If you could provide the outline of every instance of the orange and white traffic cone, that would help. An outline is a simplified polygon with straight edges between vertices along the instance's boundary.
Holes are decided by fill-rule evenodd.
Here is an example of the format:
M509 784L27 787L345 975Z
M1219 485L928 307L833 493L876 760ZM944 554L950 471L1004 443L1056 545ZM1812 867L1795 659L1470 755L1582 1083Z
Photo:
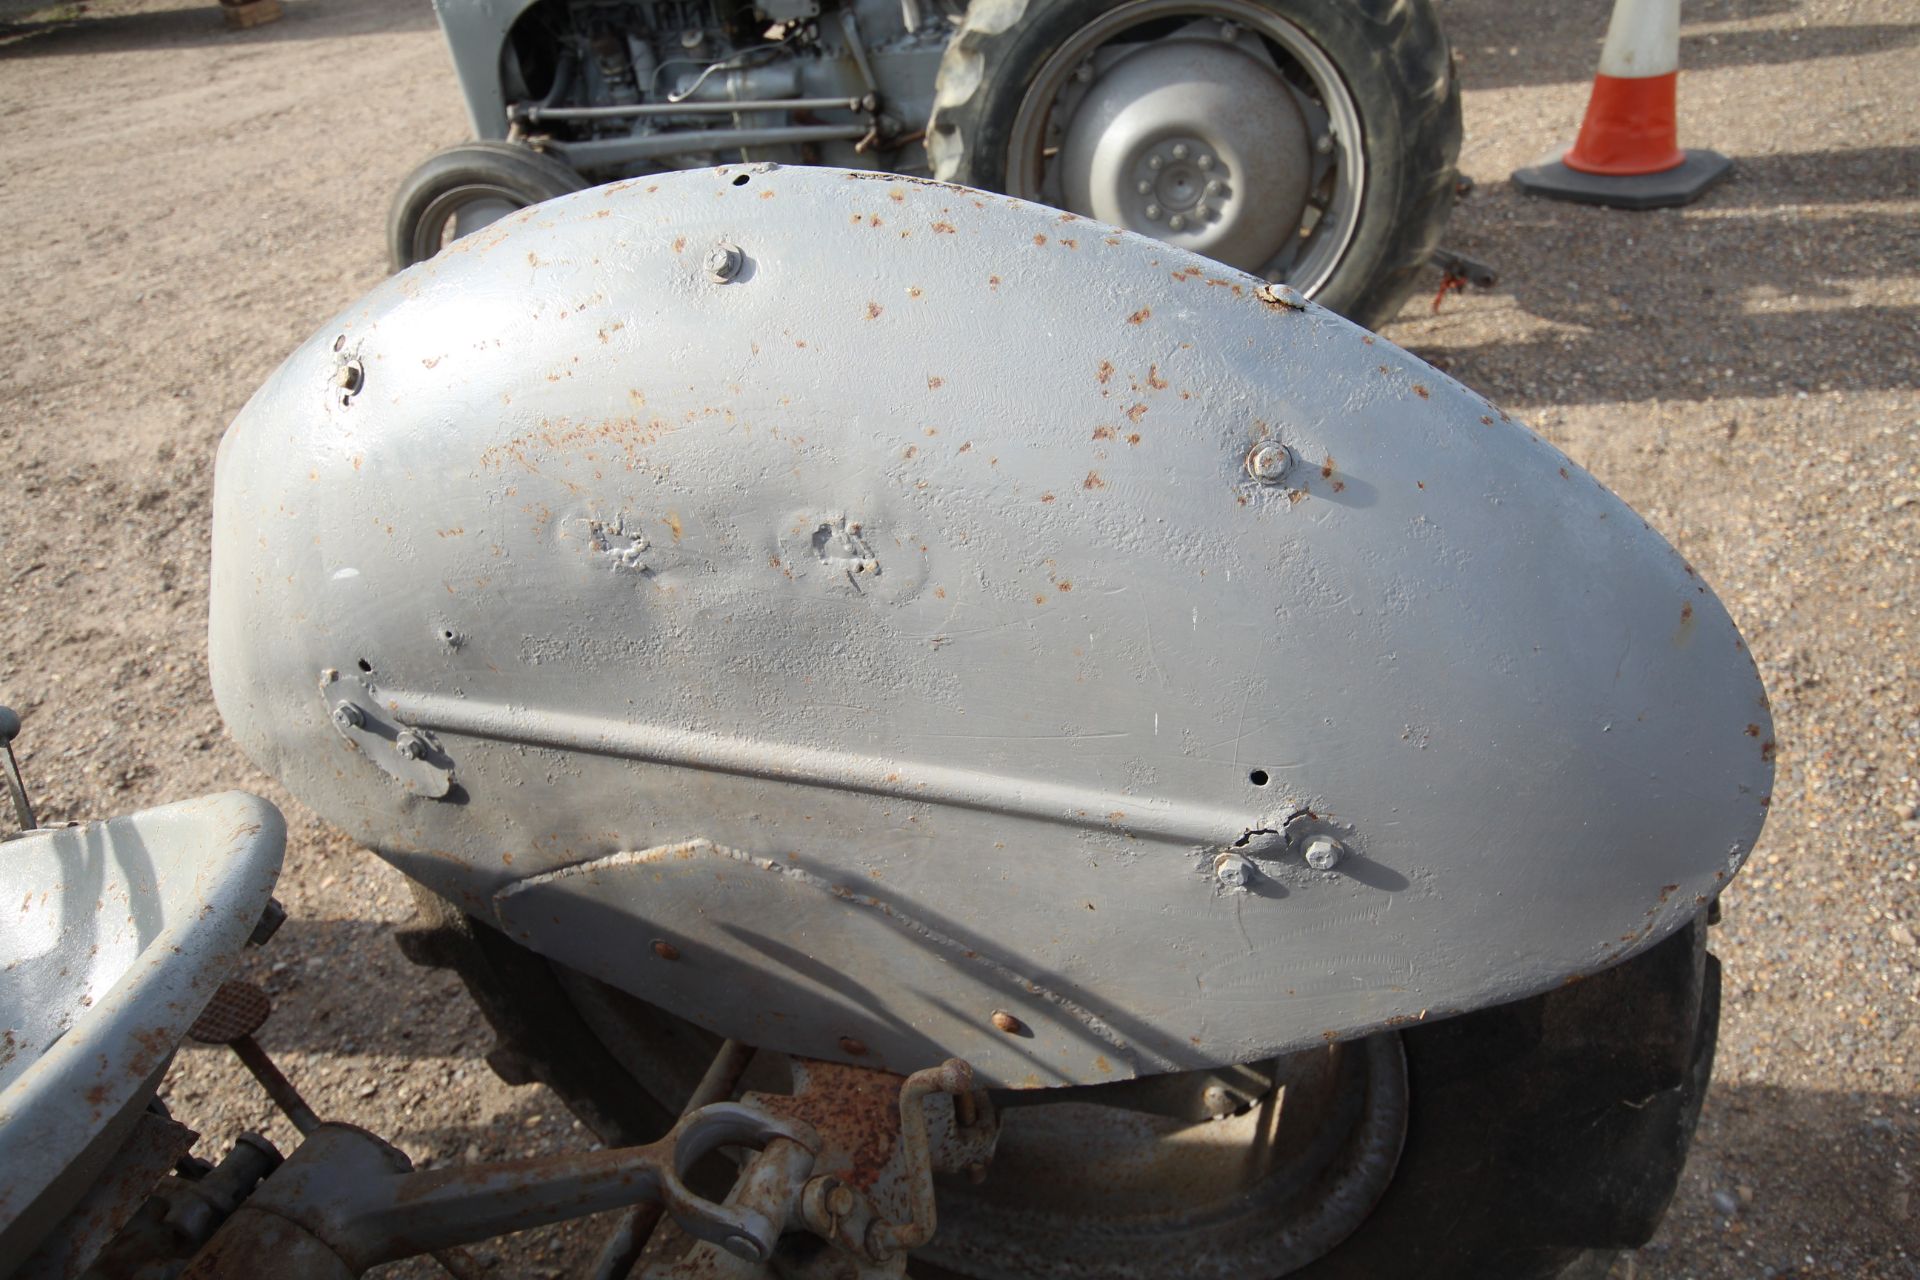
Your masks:
M1729 172L1731 160L1713 151L1679 149L1677 144L1676 95L1679 60L1679 0L1615 0L1597 74L1581 130L1572 148L1512 174L1515 185L1530 195L1633 209L1683 205L1692 201Z

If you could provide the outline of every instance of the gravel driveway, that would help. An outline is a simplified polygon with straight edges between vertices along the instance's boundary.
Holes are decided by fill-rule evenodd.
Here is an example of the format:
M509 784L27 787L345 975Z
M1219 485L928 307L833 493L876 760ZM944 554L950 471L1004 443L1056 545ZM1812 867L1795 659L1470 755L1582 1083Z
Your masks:
M1781 763L1770 827L1714 934L1728 984L1716 1082L1674 1207L1656 1241L1615 1270L1640 1277L1920 1277L1920 946L1920 641L1914 636L1920 589L1920 14L1909 0L1702 0L1685 8L1681 138L1737 157L1733 180L1689 211L1627 214L1526 201L1507 188L1507 173L1572 135L1605 24L1604 0L1447 0L1441 6L1467 85L1464 166L1479 188L1456 214L1447 243L1500 269L1497 290L1412 303L1387 334L1525 418L1638 508L1713 582L1748 637L1773 697ZM11 321L0 327L0 697L25 715L24 765L47 818L91 818L234 785L260 791L288 811L291 847L280 891L293 919L248 967L279 1001L262 1039L323 1113L368 1125L430 1162L565 1150L585 1137L550 1094L500 1085L482 1062L488 1038L452 980L407 966L388 935L411 911L399 877L329 832L227 745L204 676L208 498L214 444L245 398L298 340L382 275L386 200L408 168L467 129L426 0L287 0L283 22L231 34L209 0L99 1L60 24L0 28L0 212L9 237L0 272ZM252 1126L287 1144L293 1136L221 1052L186 1050L167 1089L175 1112L219 1144ZM596 1233L583 1226L525 1233L492 1247L501 1274L572 1274L591 1256Z

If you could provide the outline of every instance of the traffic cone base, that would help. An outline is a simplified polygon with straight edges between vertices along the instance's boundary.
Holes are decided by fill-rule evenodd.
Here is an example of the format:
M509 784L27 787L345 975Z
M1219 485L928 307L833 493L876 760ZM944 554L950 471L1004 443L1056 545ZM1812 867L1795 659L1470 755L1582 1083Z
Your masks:
M1726 176L1733 163L1725 156L1709 150L1685 150L1678 165L1660 172L1630 175L1596 174L1571 168L1564 162L1564 147L1511 174L1513 183L1524 193L1540 197L1633 210L1683 206L1692 202Z

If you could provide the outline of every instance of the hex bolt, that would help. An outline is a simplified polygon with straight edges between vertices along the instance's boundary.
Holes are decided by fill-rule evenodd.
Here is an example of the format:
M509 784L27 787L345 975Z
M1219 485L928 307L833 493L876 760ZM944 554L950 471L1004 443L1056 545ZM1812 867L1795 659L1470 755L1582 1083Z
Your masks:
M366 719L360 708L351 703L343 703L334 708L331 715L333 722L343 730L362 728Z
M394 749L403 758L409 760L420 760L426 753L425 742L416 734L409 730L402 730L394 740Z
M1175 214L1169 219L1168 224L1170 230L1177 231L1183 230L1186 224L1186 219L1183 215Z
M1332 152L1334 141L1331 134L1323 134L1316 139L1314 144L1316 152L1323 155Z
M1255 869L1250 860L1235 852L1223 852L1215 859L1213 871L1216 881L1224 887L1234 889L1245 888L1255 874Z
M996 1010L992 1013L991 1018L992 1025L998 1030L1007 1034L1020 1034L1024 1029L1024 1024L1015 1016L1005 1011Z
M723 243L708 251L703 260L703 266L709 280L716 284L725 284L736 278L744 264L744 255L740 248L729 243Z
M1304 850L1305 861L1313 869L1319 871L1331 871L1345 857L1346 849L1338 840L1326 835L1316 835L1308 840Z
M1257 444L1247 456L1245 467L1250 477L1264 484L1277 484L1284 480L1294 464L1291 450L1283 443L1271 439Z

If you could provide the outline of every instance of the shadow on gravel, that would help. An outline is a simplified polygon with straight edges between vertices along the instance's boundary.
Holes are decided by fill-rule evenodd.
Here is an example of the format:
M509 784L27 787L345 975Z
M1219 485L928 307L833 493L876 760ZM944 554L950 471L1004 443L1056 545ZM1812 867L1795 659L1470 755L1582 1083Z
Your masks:
M135 11L40 21L0 20L0 59L44 56L70 57L125 52L157 52L172 48L225 45L238 49L262 43L425 31L436 27L433 12L426 0L338 0L324 5L315 0L284 0L284 15L280 20L246 30L229 30L215 0L185 8Z
M1587 81L1594 74L1607 24L1608 6L1572 0L1548 0L1524 6L1487 0L1463 0L1442 9L1442 23L1463 65L1463 84L1472 91ZM1700 30L1701 26L1789 14L1798 7L1794 0L1724 0L1714 3L1686 6L1680 53L1682 71L1791 64L1821 58L1854 58L1920 44L1920 24L1775 27L1753 30Z
M1675 1200L1653 1244L1635 1254L1635 1280L1703 1274L1738 1249L1748 1275L1786 1277L1910 1277L1920 1274L1913 1243L1920 1238L1920 1207L1907 1174L1920 1156L1920 1122L1913 1094L1805 1089L1732 1083L1712 1088ZM1832 1201L1807 1201L1809 1187L1829 1188Z
M1913 200L1920 191L1920 148L1887 147L1743 158L1726 185L1689 210L1630 213L1525 198L1504 185L1484 188L1457 210L1448 234L1449 247L1492 264L1500 274L1499 293L1528 315L1545 322L1520 339L1446 341L1454 321L1444 314L1426 323L1415 344L1423 357L1502 403L1520 407L1647 400L1701 400L1842 390L1904 390L1920 383L1920 353L1910 339L1920 327L1920 306L1884 301L1887 264L1912 263L1914 216L1910 209L1828 210L1829 205Z

